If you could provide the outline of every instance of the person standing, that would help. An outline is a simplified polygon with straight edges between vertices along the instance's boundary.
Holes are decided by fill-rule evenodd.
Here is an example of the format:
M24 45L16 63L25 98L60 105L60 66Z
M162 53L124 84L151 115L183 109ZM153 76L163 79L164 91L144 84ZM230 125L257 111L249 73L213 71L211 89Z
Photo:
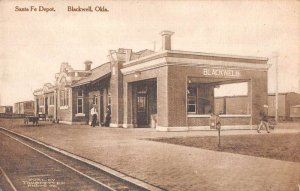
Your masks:
M267 133L270 133L269 128L268 116L266 111L261 111L260 114L260 123L258 127L257 131L259 134L262 127L263 126L267 127L266 128ZM268 106L266 105L264 105L264 108L267 108L264 110L267 110Z
M107 106L107 109L105 118L105 122L104 126L107 127L111 126L110 125L111 117L111 110L110 106Z
M96 126L97 118L98 114L96 108L96 106L94 105L91 110L91 114L92 118L91 126L94 127Z

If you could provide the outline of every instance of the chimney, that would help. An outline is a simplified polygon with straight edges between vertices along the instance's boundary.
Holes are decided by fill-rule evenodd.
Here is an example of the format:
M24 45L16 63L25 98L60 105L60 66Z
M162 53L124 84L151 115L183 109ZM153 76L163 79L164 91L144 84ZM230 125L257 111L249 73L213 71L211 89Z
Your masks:
M129 62L131 59L132 50L130 49L126 49L125 62Z
M167 30L163 31L159 34L162 36L162 51L167 50L171 50L171 36L175 33L171 31L165 31Z
M91 67L92 61L86 61L84 62L85 66L85 71L90 71L91 69Z

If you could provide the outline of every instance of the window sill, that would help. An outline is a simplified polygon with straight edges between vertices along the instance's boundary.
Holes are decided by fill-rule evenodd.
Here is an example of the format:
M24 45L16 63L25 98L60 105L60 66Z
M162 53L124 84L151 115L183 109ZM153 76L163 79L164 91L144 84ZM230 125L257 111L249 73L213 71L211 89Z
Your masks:
M75 117L85 117L85 114L83 113L79 113L75 114Z

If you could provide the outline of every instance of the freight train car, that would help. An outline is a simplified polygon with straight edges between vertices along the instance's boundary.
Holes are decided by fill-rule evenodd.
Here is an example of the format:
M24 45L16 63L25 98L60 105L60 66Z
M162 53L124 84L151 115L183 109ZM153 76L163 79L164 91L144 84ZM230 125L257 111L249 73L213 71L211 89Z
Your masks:
M13 106L0 106L0 117L11 117L13 112Z
M290 109L290 118L294 121L300 121L300 105L294 105L296 106L291 106Z
M13 108L13 106L0 106L0 113L2 114L6 113L4 114L12 114Z
M23 102L18 102L14 104L14 114L30 115L33 115L35 110L34 103L34 101L25 101Z

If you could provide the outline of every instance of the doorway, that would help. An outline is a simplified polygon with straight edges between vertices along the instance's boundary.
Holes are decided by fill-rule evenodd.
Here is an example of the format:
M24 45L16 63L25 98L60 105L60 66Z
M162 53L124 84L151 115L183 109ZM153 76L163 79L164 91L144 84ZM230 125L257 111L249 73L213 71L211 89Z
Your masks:
M104 99L103 92L101 92L100 97L100 124L103 125L104 125Z
M45 97L45 114L48 115L48 97Z
M134 96L133 94L134 100L133 99L134 114L133 121L134 121L138 128L149 128L151 125L152 115L156 115L157 113L157 83L156 79L147 79L149 80L140 81L135 83L134 88Z
M39 112L39 99L36 99L36 113L38 116Z

